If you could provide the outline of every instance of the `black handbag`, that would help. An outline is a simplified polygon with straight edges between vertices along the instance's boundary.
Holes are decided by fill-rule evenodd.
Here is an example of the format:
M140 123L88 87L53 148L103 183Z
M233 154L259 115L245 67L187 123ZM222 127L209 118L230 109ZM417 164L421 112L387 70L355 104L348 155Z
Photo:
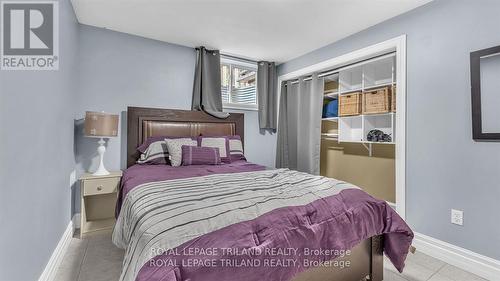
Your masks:
M376 142L391 142L392 140L391 136L387 134L380 130L375 129L370 131L369 132L367 135L367 141Z

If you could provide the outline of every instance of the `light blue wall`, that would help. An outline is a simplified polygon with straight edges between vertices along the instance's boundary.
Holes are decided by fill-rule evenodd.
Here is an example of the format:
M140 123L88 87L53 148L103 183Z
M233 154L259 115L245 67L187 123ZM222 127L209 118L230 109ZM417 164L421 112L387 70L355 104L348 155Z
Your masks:
M121 114L119 138L111 138L108 142L105 157L105 165L110 171L126 167L126 112L127 106L137 106L180 109L190 109L195 62L195 53L194 49L89 26L80 25L80 72L77 90L76 109L76 115L78 119L83 118L86 110L103 111ZM80 129L77 133L76 143L77 147L76 159L78 171L94 170L98 166L97 145L97 139L83 137ZM76 128L84 129L81 125Z
M86 110L93 110L119 113L121 117L120 137L109 139L105 161L107 168L113 170L125 167L126 139L126 106L139 106L190 110L195 60L194 49L78 24L68 0L60 0L60 67L59 71L0 71L0 138L2 142L0 146L0 224L2 229L0 236L0 280L21 281L38 279L70 220L73 213L79 212L79 189L77 185L70 186L70 175L75 169L77 176L89 169L95 169L97 140L83 137L82 119ZM245 147L249 160L263 165L274 166L275 136L259 132L256 111L245 111Z
M500 259L500 226L498 217L500 213L500 143L480 143L472 141L469 60L469 53L475 50L500 45L500 1L492 0L469 1L465 0L437 0L431 3L293 60L279 66L279 73L283 74L407 33L407 220L415 231L434 237L496 259ZM464 227L450 224L450 208L464 209Z
M74 128L73 124L74 102L76 93L74 80L77 76L78 26L71 6L67 0L60 0L60 14L60 64L59 71L0 71L0 158L0 280L17 281L37 280L42 272L71 218L71 197L70 174L74 167L73 134Z
M118 137L109 139L105 156L105 165L109 170L124 169L126 165L126 106L138 106L189 110L191 106L195 61L195 50L190 48L103 29L81 25L80 30L80 74L77 88L76 111L77 119L83 118L86 110L104 111L115 113L121 113L121 130ZM245 111L245 149L250 161L274 167L276 135L263 135L259 133L257 111ZM97 139L83 137L82 119L76 122L76 157L78 174L88 170L92 171L98 166L97 145ZM74 213L79 212L78 189L74 197Z

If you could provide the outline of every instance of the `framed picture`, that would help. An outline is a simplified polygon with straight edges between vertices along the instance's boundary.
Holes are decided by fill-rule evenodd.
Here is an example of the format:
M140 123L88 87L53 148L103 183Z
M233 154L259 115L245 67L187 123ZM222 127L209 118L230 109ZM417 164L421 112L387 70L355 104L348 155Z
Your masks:
M477 141L500 141L500 46L490 48L481 50L470 53L471 88L472 104L472 119L473 139Z

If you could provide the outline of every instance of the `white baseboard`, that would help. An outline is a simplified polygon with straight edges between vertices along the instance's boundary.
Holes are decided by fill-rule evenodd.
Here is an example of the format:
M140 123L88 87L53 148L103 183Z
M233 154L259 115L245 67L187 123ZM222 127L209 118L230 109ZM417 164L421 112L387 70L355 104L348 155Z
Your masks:
M39 281L50 281L55 279L55 275L57 271L57 269L61 263L64 256L66 252L74 232L73 223L71 220L57 245L52 254L44 270L38 280Z
M415 246L417 250L428 255L441 260L447 263L492 281L500 281L500 261L488 257L448 243L419 233L415 233L415 238L412 245Z

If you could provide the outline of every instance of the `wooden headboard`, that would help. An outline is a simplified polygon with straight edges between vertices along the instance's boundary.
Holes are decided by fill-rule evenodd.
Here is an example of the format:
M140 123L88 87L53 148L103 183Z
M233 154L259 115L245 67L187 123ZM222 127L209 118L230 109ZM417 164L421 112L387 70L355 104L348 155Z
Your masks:
M149 108L133 107L128 107L127 112L127 168L135 164L139 156L140 156L136 149L141 144L149 137L158 136L194 136L205 135L209 136L240 135L244 144L244 114L240 113L231 113L229 117L225 119L219 119L200 111Z

